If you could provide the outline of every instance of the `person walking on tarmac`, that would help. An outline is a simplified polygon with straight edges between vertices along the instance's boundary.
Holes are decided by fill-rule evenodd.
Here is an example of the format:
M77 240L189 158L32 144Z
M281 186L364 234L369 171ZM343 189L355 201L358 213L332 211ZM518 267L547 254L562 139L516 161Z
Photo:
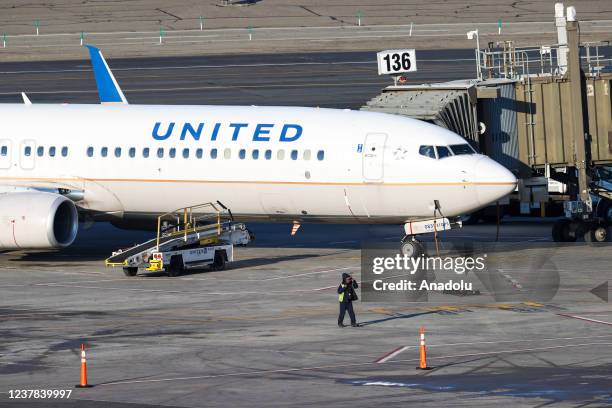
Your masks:
M339 297L339 308L340 308L338 320L338 327L345 327L344 323L343 323L346 311L348 311L350 318L352 327L360 327L356 320L352 302L359 299L355 291L358 287L358 283L348 273L342 273L342 281L337 290Z

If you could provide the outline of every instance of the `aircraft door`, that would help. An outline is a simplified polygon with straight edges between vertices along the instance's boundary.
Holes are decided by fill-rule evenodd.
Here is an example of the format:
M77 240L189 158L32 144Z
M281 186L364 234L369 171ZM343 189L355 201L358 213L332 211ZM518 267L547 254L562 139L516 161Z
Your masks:
M29 170L34 168L35 150L36 144L34 140L25 140L21 142L20 155L20 165L22 169Z
M11 166L11 156L12 144L10 140L6 139L2 139L0 142L0 169L9 169Z
M382 133L371 133L366 135L366 137L362 152L362 157L363 179L367 182L382 182L384 175L384 154L387 135Z

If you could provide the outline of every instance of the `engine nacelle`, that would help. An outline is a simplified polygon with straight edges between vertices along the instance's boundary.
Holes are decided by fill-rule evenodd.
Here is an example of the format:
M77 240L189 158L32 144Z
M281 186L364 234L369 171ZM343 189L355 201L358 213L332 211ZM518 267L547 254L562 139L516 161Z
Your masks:
M67 198L58 194L42 192L16 192L14 193L0 194L0 249L38 249L61 248L69 246L76 238L78 227L78 214L75 204Z

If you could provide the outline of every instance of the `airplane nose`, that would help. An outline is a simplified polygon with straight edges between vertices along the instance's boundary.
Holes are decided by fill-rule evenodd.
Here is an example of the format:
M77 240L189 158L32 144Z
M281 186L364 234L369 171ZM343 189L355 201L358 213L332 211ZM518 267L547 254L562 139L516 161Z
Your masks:
M475 186L477 198L480 205L485 206L495 202L504 197L515 190L517 184L517 180L513 173L495 161L487 157L483 157L478 160L475 166Z

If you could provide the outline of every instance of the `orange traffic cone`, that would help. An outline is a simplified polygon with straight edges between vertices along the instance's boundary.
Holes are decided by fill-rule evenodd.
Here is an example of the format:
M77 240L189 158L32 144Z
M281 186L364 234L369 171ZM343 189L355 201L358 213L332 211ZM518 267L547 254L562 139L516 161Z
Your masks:
M420 329L420 341L419 352L420 356L419 363L419 367L416 368L418 369L425 370L429 370L432 368L427 366L426 357L425 336L425 330L423 326L421 326Z
M87 388L92 387L94 386L88 384L87 379L87 367L86 358L85 347L83 343L81 346L81 361L80 380L80 384L79 384L74 387L79 388Z

